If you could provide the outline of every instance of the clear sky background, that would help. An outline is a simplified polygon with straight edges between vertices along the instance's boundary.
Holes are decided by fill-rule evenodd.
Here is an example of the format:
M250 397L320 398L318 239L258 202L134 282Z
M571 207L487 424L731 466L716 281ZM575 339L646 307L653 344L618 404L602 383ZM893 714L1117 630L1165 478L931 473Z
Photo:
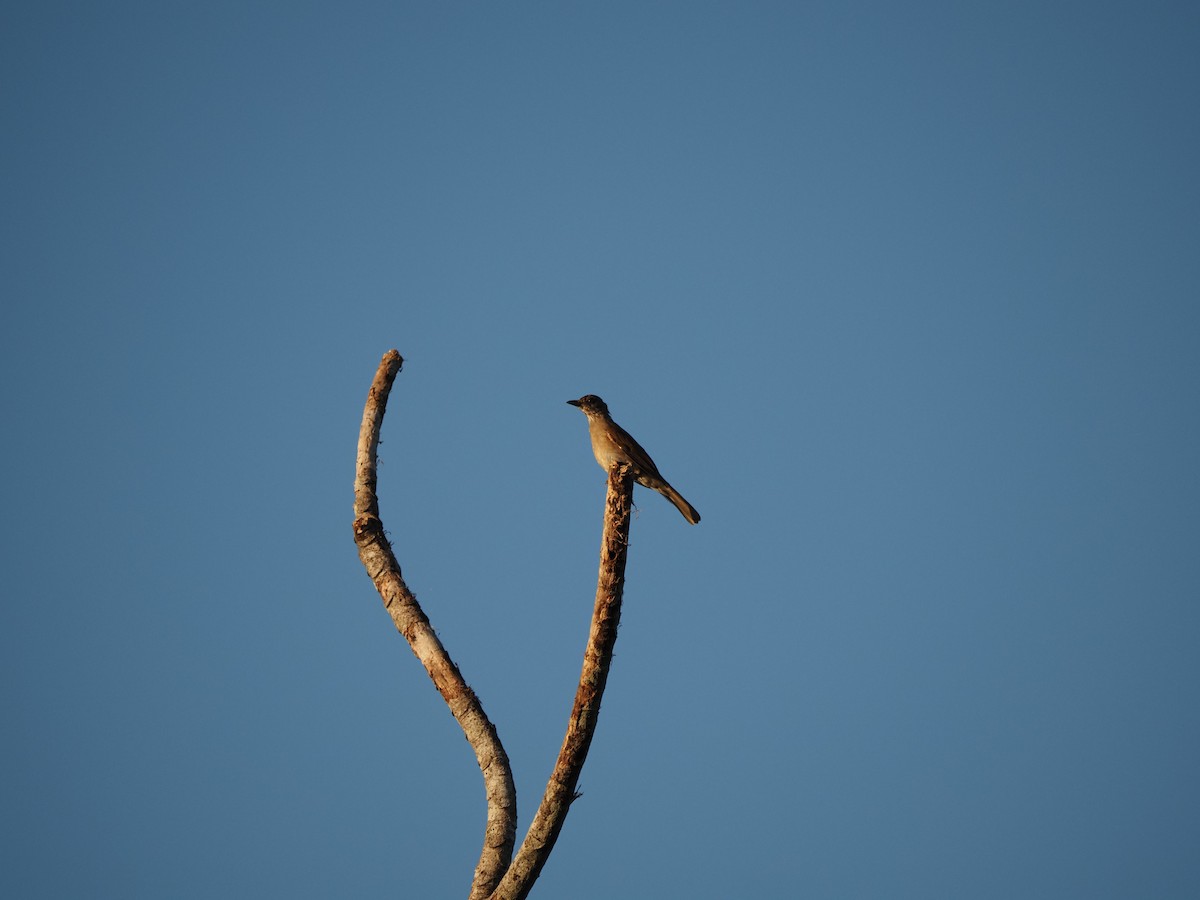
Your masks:
M0 229L4 469L0 895L26 898L465 897L482 838L484 791L468 745L383 609L351 543L353 456L363 401L381 355L394 346L406 357L384 425L380 503L408 580L495 723L516 768L523 835L562 740L592 608L604 481L571 398L597 392L704 518L693 528L662 498L638 488L623 625L599 727L574 808L534 897L1194 898L1200 894L1200 20L1195 3L12 3L0 15Z

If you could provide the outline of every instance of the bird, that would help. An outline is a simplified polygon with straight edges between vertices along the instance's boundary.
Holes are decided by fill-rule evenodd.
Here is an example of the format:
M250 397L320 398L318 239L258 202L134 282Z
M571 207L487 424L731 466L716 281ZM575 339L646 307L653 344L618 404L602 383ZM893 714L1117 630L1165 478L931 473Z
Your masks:
M593 453L598 463L606 472L617 462L625 463L631 468L633 476L638 483L659 493L674 504L687 521L694 525L700 522L700 514L662 476L650 456L631 435L613 421L606 404L599 396L588 394L567 403L580 409L587 418Z

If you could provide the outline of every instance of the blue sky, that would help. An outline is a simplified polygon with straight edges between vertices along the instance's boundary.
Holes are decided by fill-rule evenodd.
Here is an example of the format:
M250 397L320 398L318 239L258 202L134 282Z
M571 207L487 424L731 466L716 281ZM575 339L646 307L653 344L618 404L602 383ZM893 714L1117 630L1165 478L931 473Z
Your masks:
M0 15L0 254L4 403L3 849L0 894L24 897L463 897L483 838L482 784L466 742L382 608L350 540L353 456L361 407L380 355L395 346L406 358L384 426L380 502L408 581L496 725L516 768L523 835L561 741L591 612L604 484L571 398L597 392L704 517L693 529L660 496L637 490L622 633L582 791L534 897L1194 898L1200 891L1200 514L1200 223L1200 13L1180 3L10 4Z

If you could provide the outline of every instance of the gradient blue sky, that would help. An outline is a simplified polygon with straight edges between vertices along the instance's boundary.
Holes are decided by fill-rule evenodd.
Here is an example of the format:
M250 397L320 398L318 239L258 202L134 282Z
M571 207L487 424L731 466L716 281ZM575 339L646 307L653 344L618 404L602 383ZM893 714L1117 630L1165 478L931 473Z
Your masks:
M622 635L582 791L534 897L1194 898L1200 894L1200 189L1200 12L1185 3L9 3L0 14L0 242L4 400L3 857L4 897L464 897L482 838L483 790L467 744L383 610L350 540L353 453L363 400L381 354L394 346L407 358L384 427L380 500L406 576L495 723L516 766L523 835L560 743L591 612L604 482L570 398L598 392L705 518L693 529L661 498L638 489Z

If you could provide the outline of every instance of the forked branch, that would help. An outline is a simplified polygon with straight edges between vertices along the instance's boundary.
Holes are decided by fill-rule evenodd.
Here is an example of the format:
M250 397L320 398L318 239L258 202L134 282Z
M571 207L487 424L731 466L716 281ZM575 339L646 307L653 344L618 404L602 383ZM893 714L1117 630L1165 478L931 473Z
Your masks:
M361 560L395 624L425 668L470 742L483 775L487 800L487 823L484 844L470 893L470 900L525 900L555 844L575 795L579 777L594 734L617 635L622 599L632 503L633 475L627 466L618 462L609 472L596 602L578 688L561 750L538 811L515 858L516 795L509 760L476 695L465 682L405 582L381 523L376 487L379 434L391 386L404 362L395 349L385 354L370 389L360 431L356 463L354 536Z

